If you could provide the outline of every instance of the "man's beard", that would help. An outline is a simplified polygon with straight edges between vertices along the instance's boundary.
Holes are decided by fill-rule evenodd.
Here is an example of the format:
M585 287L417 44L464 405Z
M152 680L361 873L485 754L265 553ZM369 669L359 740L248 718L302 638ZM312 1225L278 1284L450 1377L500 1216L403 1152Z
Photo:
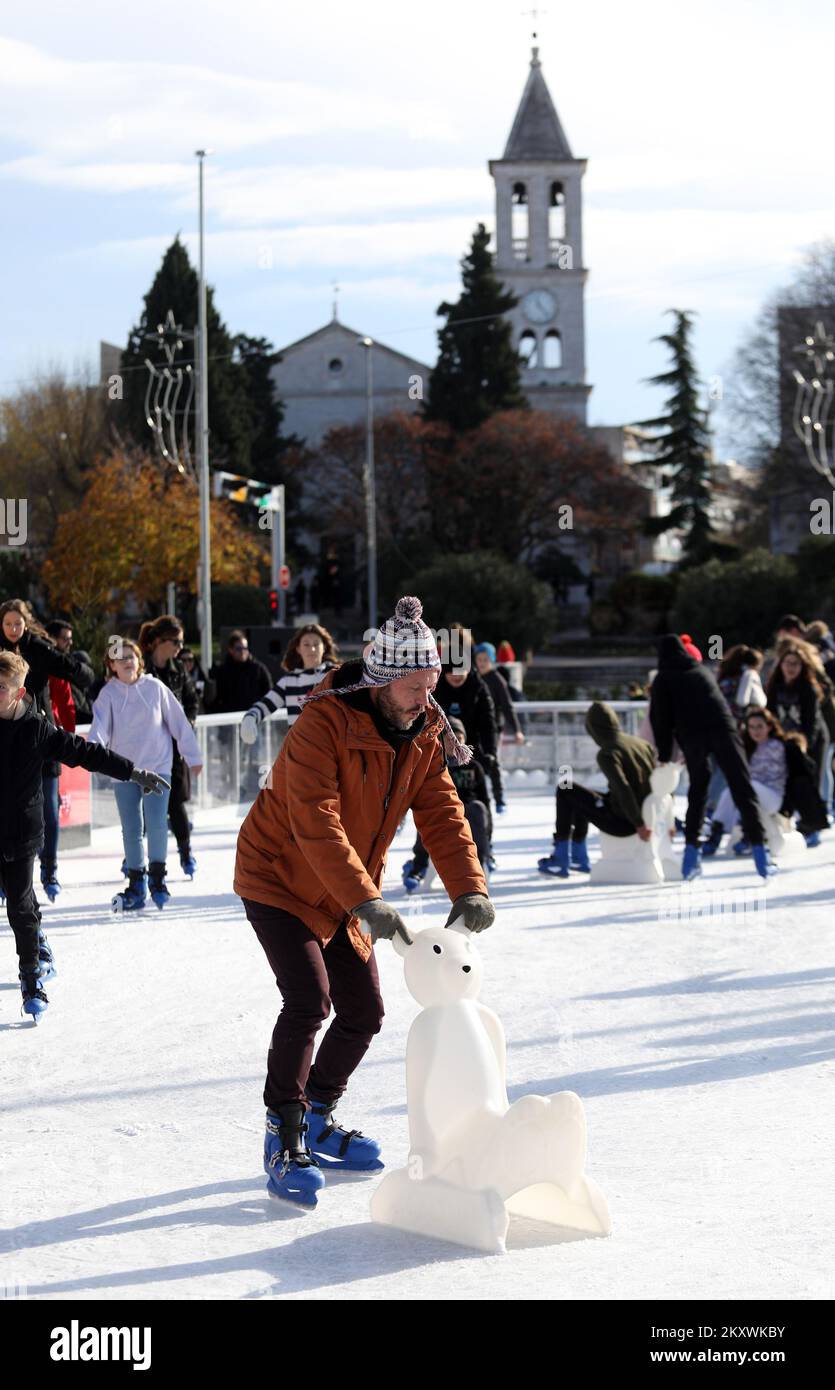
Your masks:
M383 687L379 691L377 701L378 708L383 717L393 728L403 731L408 730L418 717L420 712L412 715L404 713L401 708L394 703L387 688Z

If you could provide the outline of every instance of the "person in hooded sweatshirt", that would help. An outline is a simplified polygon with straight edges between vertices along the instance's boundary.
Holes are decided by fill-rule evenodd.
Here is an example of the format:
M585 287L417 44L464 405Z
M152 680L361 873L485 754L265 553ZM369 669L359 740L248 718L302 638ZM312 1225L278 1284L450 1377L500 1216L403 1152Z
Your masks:
M44 801L42 771L44 763L53 761L97 771L143 791L161 792L168 785L156 774L136 768L133 761L54 726L41 711L25 686L31 668L21 654L0 650L0 765L4 771L0 783L0 887L5 898L8 920L15 937L24 1012L36 1022L49 1003L42 984L55 973L53 954L40 925L42 917L33 885L33 864L44 836Z
M658 670L651 689L650 717L660 764L671 761L674 738L683 752L689 775L688 807L685 822L685 847L682 869L684 879L693 879L701 873L700 831L703 823L711 774L709 760L712 755L724 775L752 851L757 871L763 878L776 869L767 851L763 825L737 725L713 675L688 652L679 637L669 633L658 640Z
M539 871L568 879L570 866L586 873L590 870L586 845L589 822L610 835L621 837L637 834L642 840L650 839L651 829L644 824L642 810L644 800L651 792L651 773L656 764L655 751L644 739L622 733L616 712L606 703L594 702L586 713L585 730L598 746L597 763L607 782L608 790L603 793L578 785L556 787L556 826L552 854L538 861Z

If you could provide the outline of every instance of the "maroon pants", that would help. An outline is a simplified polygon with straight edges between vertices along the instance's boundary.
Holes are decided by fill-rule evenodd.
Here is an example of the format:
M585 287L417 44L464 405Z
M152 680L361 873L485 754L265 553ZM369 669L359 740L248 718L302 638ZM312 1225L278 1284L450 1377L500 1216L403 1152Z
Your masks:
M307 1083L320 1099L335 1101L344 1093L349 1078L359 1064L383 1021L384 1013L374 952L365 963L353 948L344 922L325 947L300 919L280 909L243 898L244 910L267 956L283 1000L283 1008L276 1021L269 1053L264 1102L270 1110L291 1101L304 1101ZM315 1063L311 1068L315 1037L333 1007L335 1015L319 1046Z

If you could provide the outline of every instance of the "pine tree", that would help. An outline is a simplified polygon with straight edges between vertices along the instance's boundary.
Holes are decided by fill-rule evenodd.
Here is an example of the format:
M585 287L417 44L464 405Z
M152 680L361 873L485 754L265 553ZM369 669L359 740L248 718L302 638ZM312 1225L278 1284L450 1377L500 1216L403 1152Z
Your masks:
M648 379L649 384L669 388L666 414L638 422L639 426L658 431L650 441L651 454L641 462L666 470L671 480L672 507L668 515L648 519L644 526L648 535L657 535L674 528L684 531L683 564L703 563L714 553L715 544L709 512L711 447L705 411L699 405L698 396L700 384L691 350L692 316L688 311L670 310L676 321L672 332L660 335L654 340L663 343L672 352L673 364L670 370Z
M425 413L428 419L446 422L458 431L476 428L497 411L527 407L527 402L520 386L520 360L512 345L511 326L504 316L518 303L516 296L502 286L495 273L493 257L489 249L490 235L483 224L478 223L468 254L461 261L463 291L456 304L443 302L437 312L446 317L446 323L439 331L439 358L431 375Z
M299 447L302 441L295 436L282 436L281 427L284 416L284 406L277 396L272 369L281 356L267 339L238 334L234 339L235 361L239 363L244 377L250 413L250 454L251 476L269 483L276 483L284 480L278 459L291 447Z
M268 455L270 431L275 428L275 450L279 450L278 433L282 412L269 379L269 367L276 358L265 339L232 338L216 309L212 287L207 287L209 429L210 466L253 477L253 450L260 462ZM153 440L145 419L145 399L148 382L146 358L162 369L168 361L156 338L157 325L164 323L169 312L184 331L193 331L198 317L198 276L178 235L166 252L148 293L144 297L144 308L138 324L132 329L122 360L123 400L111 403L111 418L122 439L148 450ZM194 363L194 341L186 338L173 366ZM190 446L194 457L195 403L193 399L189 423ZM186 403L184 386L179 405Z

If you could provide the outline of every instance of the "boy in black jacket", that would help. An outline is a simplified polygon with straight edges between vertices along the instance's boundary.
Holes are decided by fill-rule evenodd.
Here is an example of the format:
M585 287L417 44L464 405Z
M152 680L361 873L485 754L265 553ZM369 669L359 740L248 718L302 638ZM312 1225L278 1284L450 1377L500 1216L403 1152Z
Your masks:
M121 781L133 780L146 791L159 791L167 784L155 774L137 770L129 760L49 724L23 686L30 667L17 653L0 652L0 766L4 770L0 785L0 889L5 897L8 920L15 936L24 1011L36 1022L49 1003L41 983L54 972L52 954L40 928L41 916L33 885L33 865L44 835L42 765L49 759L103 773Z

